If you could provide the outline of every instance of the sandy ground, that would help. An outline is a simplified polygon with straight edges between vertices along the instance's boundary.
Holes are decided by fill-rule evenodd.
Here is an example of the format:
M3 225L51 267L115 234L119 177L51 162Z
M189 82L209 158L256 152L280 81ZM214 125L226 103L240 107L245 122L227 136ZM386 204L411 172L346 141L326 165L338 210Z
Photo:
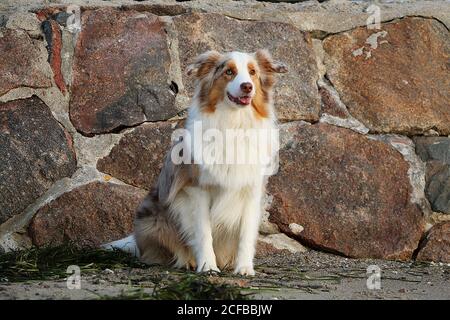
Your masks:
M431 264L374 260L355 260L313 251L296 255L275 255L256 260L257 275L253 278L239 277L226 273L219 275L212 275L208 278L216 283L227 283L242 287L242 292L251 294L252 299L450 299L450 264ZM81 274L81 289L68 289L65 280L53 281L33 281L25 283L0 283L0 299L86 299L139 298L142 293L151 294L155 278L172 281L185 274L179 270L172 270L159 267L150 267L146 269L107 269L97 273ZM367 268L371 265L377 265L381 271L381 289L369 289L367 285Z

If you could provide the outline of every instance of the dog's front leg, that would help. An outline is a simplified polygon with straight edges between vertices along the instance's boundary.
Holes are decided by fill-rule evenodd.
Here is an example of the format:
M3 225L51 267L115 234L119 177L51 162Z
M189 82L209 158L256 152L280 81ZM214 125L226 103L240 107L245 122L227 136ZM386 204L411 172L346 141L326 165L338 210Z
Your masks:
M237 256L234 273L251 276L255 275L253 264L253 260L255 253L256 242L258 237L259 226L261 217L261 205L262 187L259 185L246 194L246 198L244 206L244 210L241 221L239 240Z
M191 246L196 260L197 268L197 272L215 271L220 272L217 266L215 252L214 254L211 222L209 209L210 207L210 197L208 192L199 188L190 188L188 191L190 196L192 207L194 210L193 221L191 222L193 226L191 236Z

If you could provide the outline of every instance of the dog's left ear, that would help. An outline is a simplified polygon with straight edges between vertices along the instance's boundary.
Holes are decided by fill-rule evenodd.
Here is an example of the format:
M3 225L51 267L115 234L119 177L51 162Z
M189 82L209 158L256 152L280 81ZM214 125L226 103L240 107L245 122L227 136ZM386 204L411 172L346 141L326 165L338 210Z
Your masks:
M200 79L207 75L211 71L215 68L217 64L222 57L222 55L216 51L212 50L204 53L200 55L195 58L192 64L187 67L187 75L194 75Z
M286 64L283 63L278 61L274 61L271 56L269 52L265 49L261 49L255 52L255 57L258 63L258 64L262 70L263 71L267 73L284 73L288 72L288 68L287 68Z

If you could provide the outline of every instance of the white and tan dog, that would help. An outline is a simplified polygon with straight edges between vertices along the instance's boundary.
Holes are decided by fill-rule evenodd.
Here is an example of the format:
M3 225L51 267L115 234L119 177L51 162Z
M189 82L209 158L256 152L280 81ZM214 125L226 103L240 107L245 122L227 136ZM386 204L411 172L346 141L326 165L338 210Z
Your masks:
M286 65L273 61L267 50L260 50L255 53L234 52L221 54L213 50L200 55L188 69L188 73L196 78L196 90L186 124L186 130L167 156L156 185L143 202L137 211L134 236L142 262L153 264L171 264L177 267L192 267L199 271L215 271L232 266L235 273L254 276L253 260L261 217L261 204L265 185L264 164L258 161L239 161L233 156L262 154L269 157L273 156L275 145L272 140L262 139L256 143L248 136L230 135L229 130L254 130L267 132L277 128L272 101L272 89L274 82L274 74L287 72ZM237 137L236 149L227 144ZM177 157L184 159L181 163Z

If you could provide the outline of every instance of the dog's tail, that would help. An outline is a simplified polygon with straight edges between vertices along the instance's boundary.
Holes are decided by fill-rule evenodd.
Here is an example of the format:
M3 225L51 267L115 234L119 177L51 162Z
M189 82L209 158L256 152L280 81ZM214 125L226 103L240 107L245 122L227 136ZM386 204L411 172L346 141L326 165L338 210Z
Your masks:
M103 248L107 250L111 250L118 249L131 254L132 255L136 257L139 257L139 252L134 235L135 234L131 234L131 235L125 238L118 240L102 245L102 249Z

